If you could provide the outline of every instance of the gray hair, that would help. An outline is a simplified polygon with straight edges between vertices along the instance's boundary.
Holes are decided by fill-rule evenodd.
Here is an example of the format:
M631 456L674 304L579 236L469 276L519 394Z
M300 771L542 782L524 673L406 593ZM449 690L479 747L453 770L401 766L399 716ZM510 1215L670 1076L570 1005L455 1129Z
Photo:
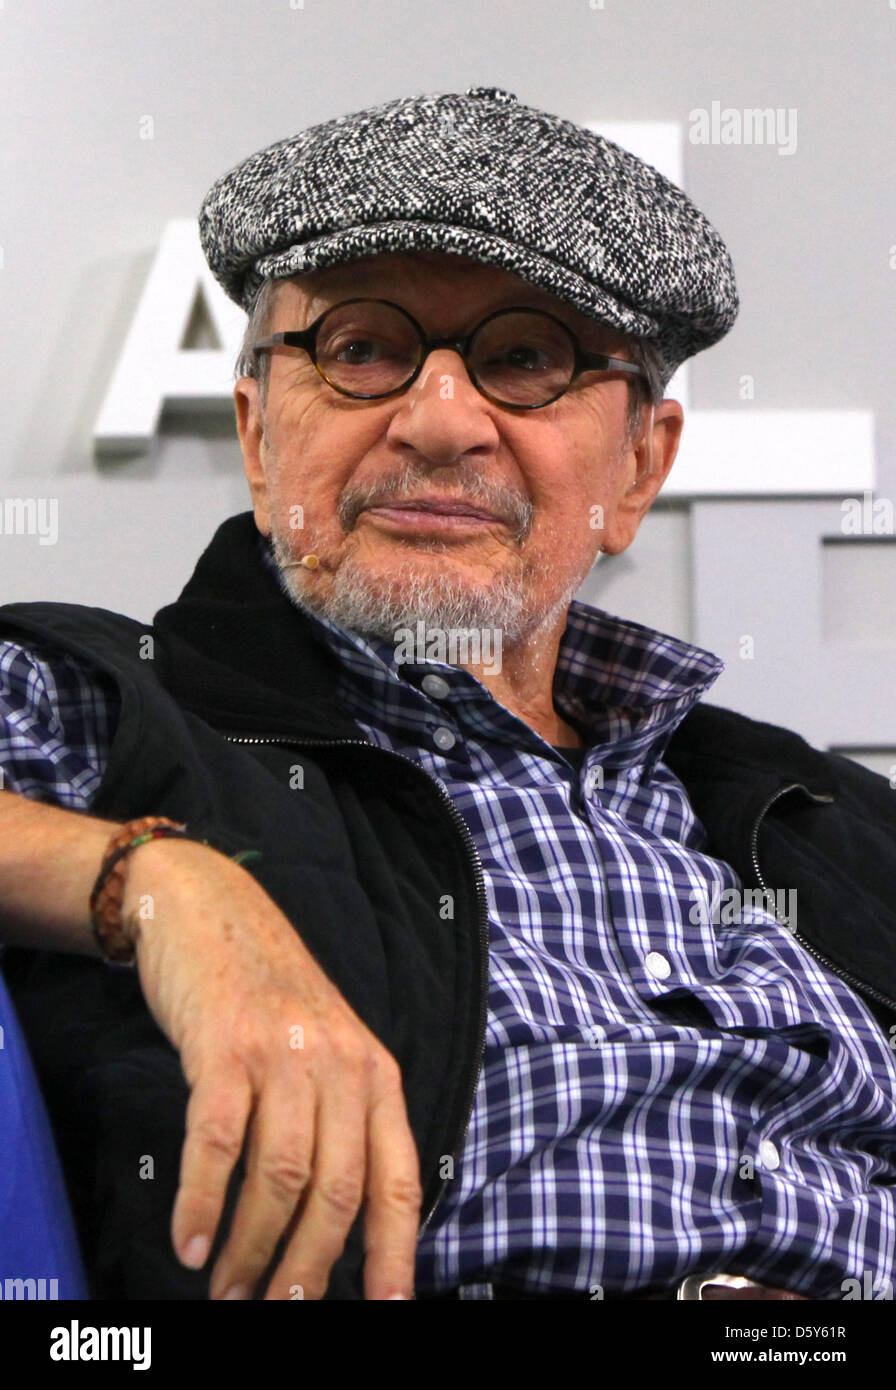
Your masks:
M252 344L267 334L271 323L276 280L268 278L264 280L253 304L246 326L235 368L235 376L256 378L259 383L262 405L266 404L270 358L267 352L258 353L253 350Z
M643 407L658 405L664 398L667 373L662 352L653 340L629 336L628 341L629 353L632 361L644 371L647 380L637 378L632 381L629 397L627 421L627 439L630 444L639 430Z
M250 346L268 333L272 319L273 303L277 280L269 278L264 280L253 304L244 333L235 369L235 377L249 377L258 379L262 405L266 404L269 375L270 358L267 352L257 353ZM633 440L639 427L643 408L648 405L658 405L663 398L666 381L665 363L659 348L652 340L627 336L631 359L645 372L647 380L633 379L630 390L627 423L628 440Z

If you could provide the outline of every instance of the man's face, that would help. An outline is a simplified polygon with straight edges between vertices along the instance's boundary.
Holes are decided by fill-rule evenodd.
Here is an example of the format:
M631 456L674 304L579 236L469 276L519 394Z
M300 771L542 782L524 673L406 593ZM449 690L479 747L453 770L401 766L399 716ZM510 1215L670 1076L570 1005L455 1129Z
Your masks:
M620 376L583 375L560 400L535 411L515 411L489 402L474 388L458 355L449 349L432 351L416 381L401 395L377 401L354 400L338 394L320 377L304 351L282 347L271 354L267 407L263 408L256 380L242 377L235 389L238 427L258 528L271 538L290 594L342 625L386 637L421 618L430 626L501 628L506 648L559 621L600 550L615 553L627 548L672 463L682 422L680 406L666 401L656 411L651 472L645 436L636 449L627 431L628 383ZM305 328L330 306L355 295L389 299L406 308L432 337L465 336L486 314L508 306L542 307L568 323L584 349L628 358L624 338L505 271L447 254L379 255L277 284L270 332ZM314 569L297 564L309 552L320 561Z

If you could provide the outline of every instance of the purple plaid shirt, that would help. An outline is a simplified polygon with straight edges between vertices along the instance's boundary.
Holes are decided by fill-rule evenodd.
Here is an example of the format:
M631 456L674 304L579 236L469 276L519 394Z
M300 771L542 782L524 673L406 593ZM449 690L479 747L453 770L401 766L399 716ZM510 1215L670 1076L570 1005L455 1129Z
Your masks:
M876 1294L888 1291L896 1263L896 1060L864 1003L767 913L749 906L711 925L706 905L742 885L731 867L705 854L706 837L681 784L660 758L671 732L723 669L720 660L693 645L573 602L554 678L554 704L566 721L586 730L587 751L580 757L553 749L464 669L437 662L395 664L393 643L368 641L313 616L314 632L341 659L340 703L378 746L410 756L444 785L469 827L483 863L489 911L490 969L485 1053L468 1133L443 1195L418 1242L417 1291L462 1287L468 1297L487 1296L491 1280L534 1291L617 1292L673 1283L691 1271L725 1271L820 1298L840 1299L846 1278L869 1279ZM0 760L7 787L32 797L86 810L100 783L110 740L114 686L70 659L0 643Z

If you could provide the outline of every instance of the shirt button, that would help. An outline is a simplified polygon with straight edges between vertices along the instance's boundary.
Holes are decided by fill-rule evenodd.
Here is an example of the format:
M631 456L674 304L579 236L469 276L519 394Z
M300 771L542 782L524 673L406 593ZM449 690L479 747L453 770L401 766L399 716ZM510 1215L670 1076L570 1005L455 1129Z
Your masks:
M433 738L436 745L440 750L445 751L450 750L455 744L457 740L455 734L447 727L441 726L434 731Z
M666 979L672 974L672 967L670 962L665 956L658 952L652 951L645 957L645 966L649 973L658 979Z
M762 1166L771 1172L780 1166L780 1156L776 1146L771 1140L764 1140L760 1142L758 1154L759 1160Z
M435 699L443 699L448 693L450 688L448 683L442 676L435 674L426 674L421 683L422 690L428 695Z

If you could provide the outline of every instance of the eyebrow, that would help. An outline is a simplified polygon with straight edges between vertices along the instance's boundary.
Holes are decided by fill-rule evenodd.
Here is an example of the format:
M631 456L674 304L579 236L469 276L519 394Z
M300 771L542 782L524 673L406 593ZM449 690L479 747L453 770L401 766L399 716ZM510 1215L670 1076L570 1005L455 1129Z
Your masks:
M487 307L474 310L469 328L490 313L504 307L514 307L540 309L557 317L574 333L584 349L597 353L627 351L631 345L625 332L597 319L580 322L570 321L570 306L530 293L526 286L511 287L504 293L498 292L497 296ZM425 316L404 304L400 289L375 291L376 274L360 272L351 278L349 285L343 284L337 292L324 286L312 291L305 304L310 308L321 295L335 303L355 297L364 297L388 299L401 305L418 318ZM309 325L330 305L321 302L320 307L310 311L308 317Z

